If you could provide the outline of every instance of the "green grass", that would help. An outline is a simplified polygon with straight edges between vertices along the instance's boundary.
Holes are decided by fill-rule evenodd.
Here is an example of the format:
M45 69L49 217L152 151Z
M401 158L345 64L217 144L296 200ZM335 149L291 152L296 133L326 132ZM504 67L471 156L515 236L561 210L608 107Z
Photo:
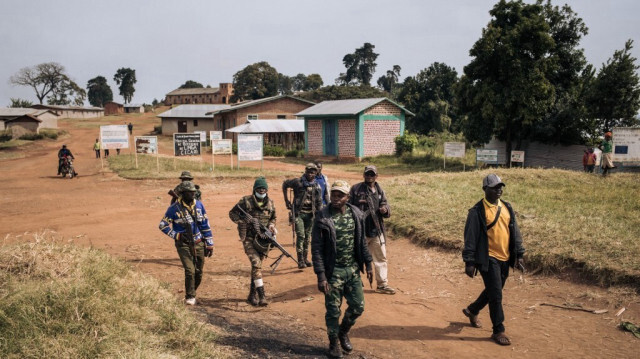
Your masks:
M4 142L0 142L0 149L11 148L13 148L23 146L34 142L29 140L27 140L14 139Z
M461 173L418 173L386 181L384 185L394 212L388 222L396 233L409 236L422 245L434 245L459 250L463 245L463 231L467 212L484 194L481 188L482 178L491 172L499 173L507 185L502 198L513 204L527 250L525 258L532 267L541 268L548 272L568 270L575 270L590 279L605 285L616 284L631 284L640 290L640 197L640 174L616 173L606 179L598 175L560 170L522 169L500 169L493 171L486 170Z
M33 242L0 247L0 334L0 358L157 358L161 357L216 358L225 357L215 344L216 336L212 327L199 321L168 291L167 286L148 276L132 270L126 263L97 250L57 244L50 238L44 239L40 233Z

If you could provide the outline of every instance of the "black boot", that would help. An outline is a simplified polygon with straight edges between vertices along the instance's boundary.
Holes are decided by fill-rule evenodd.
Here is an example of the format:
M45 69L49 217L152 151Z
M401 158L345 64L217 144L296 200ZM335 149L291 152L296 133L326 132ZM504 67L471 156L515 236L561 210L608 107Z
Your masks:
M299 269L303 269L307 267L306 266L305 262L303 258L303 254L301 253L297 253L297 257L298 267Z
M341 349L339 343L338 337L329 337L330 345L328 355L332 358L343 358L343 354Z
M263 286L255 288L258 294L259 300L258 306L267 306L268 304L268 302L265 296L264 286Z
M252 279L251 283L249 297L248 295L247 301L253 306L258 306L259 302L258 303L258 298L256 288L254 283Z
M346 353L350 353L353 349L353 347L348 336L348 333L350 329L351 328L343 324L341 324L338 336L339 341L342 348Z
M303 253L303 258L304 262L307 267L311 267L312 265L312 264L308 259L308 252L306 249Z

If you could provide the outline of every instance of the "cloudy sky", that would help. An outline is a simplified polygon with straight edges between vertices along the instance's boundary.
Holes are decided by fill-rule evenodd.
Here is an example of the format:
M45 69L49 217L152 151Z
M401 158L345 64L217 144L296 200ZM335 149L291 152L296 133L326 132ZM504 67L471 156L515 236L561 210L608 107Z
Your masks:
M443 62L455 68L459 74L470 59L467 53L490 19L488 12L498 0L397 0L393 1L363 0L226 0L101 0L0 0L0 106L9 106L11 97L38 101L32 89L11 86L8 79L22 67L53 61L64 65L68 74L83 88L92 77L100 75L108 79L114 93L114 100L122 102L112 77L119 67L135 68L138 81L132 103L150 103L154 99L162 100L164 95L190 79L216 88L220 82L231 82L233 74L252 63L265 60L282 73L288 75L319 73L326 84L333 84L336 77L345 70L341 58L366 42L373 43L378 54L376 79L397 63L402 67L401 78L414 75L434 62ZM640 57L640 26L636 20L640 11L640 0L578 0L554 1L555 5L569 4L588 26L590 32L581 42L589 62L599 68L628 39L635 40L634 57Z

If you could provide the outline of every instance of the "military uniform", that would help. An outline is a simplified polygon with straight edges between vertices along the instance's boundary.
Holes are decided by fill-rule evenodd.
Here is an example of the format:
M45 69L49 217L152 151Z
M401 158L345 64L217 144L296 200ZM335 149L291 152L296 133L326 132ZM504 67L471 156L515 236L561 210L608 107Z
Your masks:
M185 181L193 181L193 177L190 172L191 171L183 171L180 176L179 179L180 179L184 182ZM201 201L201 192L200 187L199 185L195 185L196 191L195 198L196 200ZM173 192L179 197L181 196L181 186L182 182L174 188ZM172 204L176 202L176 198L172 198L171 202Z

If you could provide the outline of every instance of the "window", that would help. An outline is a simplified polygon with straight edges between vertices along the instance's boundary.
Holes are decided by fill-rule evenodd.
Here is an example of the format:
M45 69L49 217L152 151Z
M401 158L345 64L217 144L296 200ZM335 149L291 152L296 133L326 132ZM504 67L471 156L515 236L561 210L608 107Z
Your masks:
M194 123L194 127L197 127L198 125L198 120L194 120L193 123Z
M249 114L251 115L247 115L247 120L256 120L258 119L258 115L256 114Z
M277 119L286 119L286 115L277 115Z

